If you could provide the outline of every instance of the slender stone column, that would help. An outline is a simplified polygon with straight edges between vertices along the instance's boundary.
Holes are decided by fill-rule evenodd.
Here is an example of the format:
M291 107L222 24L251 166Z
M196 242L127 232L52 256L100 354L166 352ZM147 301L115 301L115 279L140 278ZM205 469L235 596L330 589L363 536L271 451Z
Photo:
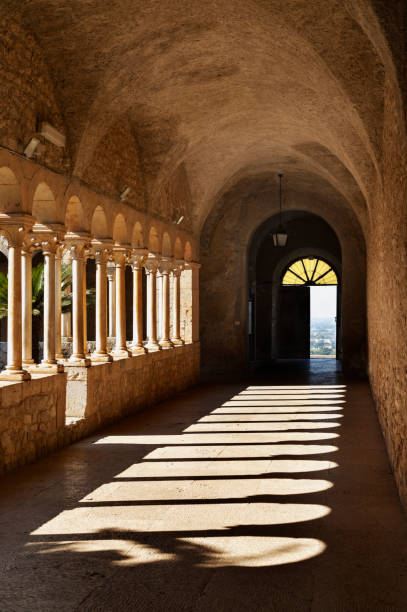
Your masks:
M109 246L102 242L94 240L92 244L96 265L96 310L95 314L96 318L96 345L95 350L92 354L91 358L93 362L109 362L113 360L112 356L108 354L107 345L107 262L109 255Z
M147 254L147 249L134 249L130 261L132 266L133 276L133 339L131 347L131 351L133 355L145 354L147 351L143 344L143 290L142 286L143 264Z
M116 333L115 325L116 321L116 296L115 273L115 268L113 263L109 263L107 267L107 273L109 292L108 290L109 306L108 310L109 322L108 333L109 337L115 337Z
M151 352L161 350L161 346L157 343L157 318L156 287L156 276L160 258L159 256L153 253L150 253L144 263L147 276L147 331L148 341L146 347L150 353Z
M112 354L115 359L131 357L131 352L127 349L126 342L126 310L125 287L125 277L126 261L128 253L128 249L124 247L114 247L115 274L116 286L116 341L115 348Z
M169 279L169 274L173 264L172 258L163 257L160 262L161 284L161 336L159 344L164 349L168 349L174 346L169 337L170 329L170 302Z
M72 283L73 305L72 311L73 319L72 324L73 330L73 351L69 361L72 365L89 367L91 361L86 358L84 342L84 281L85 255L85 248L87 240L82 238L80 234L66 234L66 241L69 246L72 262Z
M180 282L181 272L184 266L184 260L176 260L174 266L172 270L173 282L173 297L172 301L173 321L173 338L171 338L172 343L176 346L181 346L185 344L181 337L180 332Z
M22 251L22 361L24 366L28 367L34 364L34 361L32 357L32 248L30 244L24 244Z
M62 273L61 269L62 263L62 258L63 246L58 244L55 255L55 355L56 359L63 359L62 348L62 342L61 338L62 332L62 326L61 317L62 319L61 304L62 295L61 293Z
M7 355L7 364L5 369L0 374L0 379L4 380L21 381L30 379L30 374L22 367L22 269L22 263L21 259L22 247L27 230L32 224L31 218L26 215L13 215L0 215L0 226L4 231L7 237L8 245L8 310Z
M44 319L43 354L42 365L48 366L56 364L55 351L55 259L56 245L52 239L41 244L44 258Z

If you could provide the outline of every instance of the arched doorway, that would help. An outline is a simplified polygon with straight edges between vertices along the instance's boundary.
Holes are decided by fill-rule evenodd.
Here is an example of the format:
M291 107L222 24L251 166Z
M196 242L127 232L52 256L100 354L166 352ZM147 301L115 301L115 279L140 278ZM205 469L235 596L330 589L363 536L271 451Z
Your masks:
M341 245L333 228L320 216L303 211L288 211L282 215L288 234L288 241L285 247L279 248L274 246L272 235L276 220L273 216L257 228L252 238L248 254L249 284L248 323L249 341L249 363L261 365L279 358L310 358L311 295L316 287L328 288L335 286L335 315L338 321L334 321L335 358L342 358L342 331L341 326L342 294L342 252ZM335 279L337 284L330 285Z
M337 359L341 356L340 339L340 311L340 280L338 272L329 260L310 253L309 255L296 258L286 266L281 276L278 300L277 353L279 358L332 358Z

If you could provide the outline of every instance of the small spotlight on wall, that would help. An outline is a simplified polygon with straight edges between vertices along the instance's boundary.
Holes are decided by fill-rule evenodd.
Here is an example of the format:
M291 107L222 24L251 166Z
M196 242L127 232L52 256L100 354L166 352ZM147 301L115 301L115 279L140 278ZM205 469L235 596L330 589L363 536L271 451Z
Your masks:
M177 225L180 225L184 219L184 216L182 216L184 215L180 216L178 220L176 222Z
M42 122L40 127L39 134L47 140L55 145L59 147L65 147L66 142L66 138L64 134L59 131L50 124L46 122Z
M33 157L40 143L40 140L36 137L32 137L24 149L24 155L29 158Z
M120 195L120 200L122 201L126 200L126 199L130 193L131 192L131 188L130 187L126 187Z

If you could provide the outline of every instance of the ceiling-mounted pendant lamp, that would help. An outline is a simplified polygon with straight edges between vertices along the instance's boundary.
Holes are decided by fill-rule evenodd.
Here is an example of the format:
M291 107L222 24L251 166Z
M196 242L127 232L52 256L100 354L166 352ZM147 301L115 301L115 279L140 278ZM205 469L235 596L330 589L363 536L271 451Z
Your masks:
M282 224L282 182L283 174L280 173L279 175L279 224L276 231L272 233L273 238L273 242L275 247L285 247L287 243L288 235Z

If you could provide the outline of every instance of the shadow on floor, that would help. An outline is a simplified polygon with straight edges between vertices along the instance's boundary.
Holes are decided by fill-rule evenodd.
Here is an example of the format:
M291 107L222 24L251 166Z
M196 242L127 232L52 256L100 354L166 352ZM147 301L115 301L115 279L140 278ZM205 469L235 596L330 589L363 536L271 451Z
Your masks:
M250 381L203 385L89 438L22 470L3 481L0 509L1 610L285 610L407 610L407 531L366 383L346 381L335 362L321 364L312 359L310 364L289 362L277 364L275 370L252 373Z

